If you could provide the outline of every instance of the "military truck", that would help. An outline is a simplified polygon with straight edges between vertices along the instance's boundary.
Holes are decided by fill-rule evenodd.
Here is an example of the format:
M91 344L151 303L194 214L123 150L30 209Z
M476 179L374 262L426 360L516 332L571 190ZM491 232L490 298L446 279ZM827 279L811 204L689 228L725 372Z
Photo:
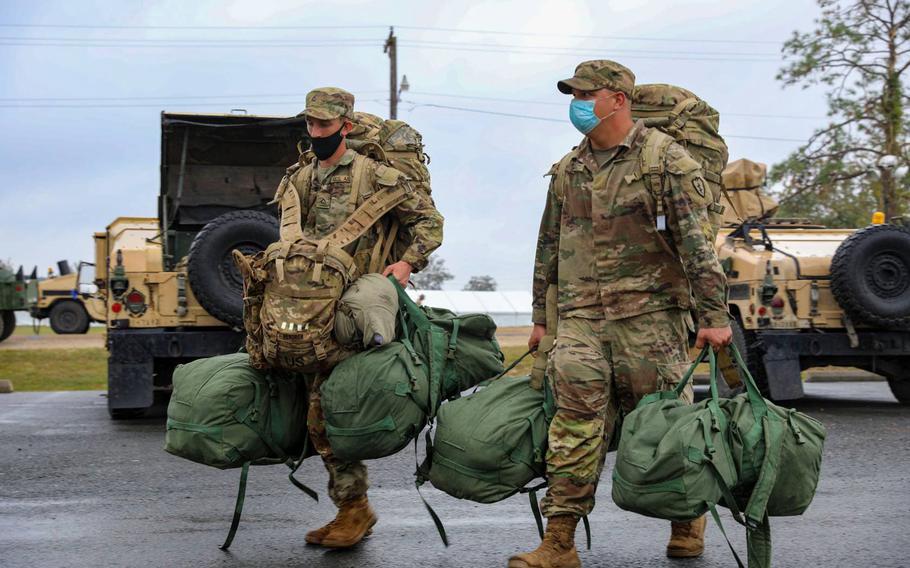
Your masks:
M802 371L812 367L833 365L855 367L885 376L895 397L904 404L910 403L910 228L899 222L874 224L858 230L825 228L802 220L773 218L778 206L763 192L767 166L747 160L736 160L724 170L726 227L719 232L715 247L730 284L729 308L734 318L734 339L745 357L748 368L767 397L780 401L803 397Z
M91 322L101 322L105 321L103 300L82 286L84 268L94 266L94 263L79 262L74 272L66 260L57 262L59 275L40 280L36 279L29 279L27 292L29 313L36 320L48 319L52 330L58 334L83 334L87 332Z
M27 309L26 290L26 283L22 267L15 273L4 264L0 262L0 342L8 338L14 332L16 325L15 311Z
M108 406L112 418L137 416L170 395L171 374L177 363L239 350L242 342L242 281L230 255L233 249L254 254L278 239L277 208L271 201L287 166L298 160L298 143L306 138L304 120L242 115L161 114L161 178L157 218L120 217L95 236L95 282L104 310L103 318L107 325L108 373Z

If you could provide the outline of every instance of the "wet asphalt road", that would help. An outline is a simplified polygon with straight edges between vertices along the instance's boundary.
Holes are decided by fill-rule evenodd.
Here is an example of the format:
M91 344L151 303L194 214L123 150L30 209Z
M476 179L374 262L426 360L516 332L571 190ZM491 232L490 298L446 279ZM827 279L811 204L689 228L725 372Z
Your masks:
M370 465L373 488L369 491L380 519L373 536L351 551L330 552L304 545L303 533L329 520L334 512L326 496L316 505L287 482L285 466L256 467L251 473L243 521L230 554L218 549L230 523L238 471L217 471L163 453L163 420L110 422L103 397L97 392L0 394L0 565L4 567L213 567L217 566L388 567L398 566L503 567L509 554L536 547L536 529L525 497L519 496L491 506L458 501L430 488L423 491L445 522L452 544L444 549L413 488L414 455L410 450ZM898 406L885 383L827 383L806 385L810 396L797 406L825 422L829 432L821 484L812 507L804 517L773 519L774 566L910 567L910 408ZM701 560L671 561L663 557L669 524L617 510L609 498L609 475L605 475L600 501L592 517L593 549L580 552L584 566L705 568L735 565L717 528L709 525L707 551ZM321 490L327 478L318 459L310 459L299 477ZM726 516L728 528L741 552L745 550L743 531Z

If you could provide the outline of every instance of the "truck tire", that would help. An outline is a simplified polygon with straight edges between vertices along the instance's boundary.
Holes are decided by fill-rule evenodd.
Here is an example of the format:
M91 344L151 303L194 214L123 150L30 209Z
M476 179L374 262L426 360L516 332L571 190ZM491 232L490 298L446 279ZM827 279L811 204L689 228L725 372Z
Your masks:
M0 313L0 342L6 339L14 332L16 325L16 320L14 311L10 310L5 310Z
M837 302L855 322L890 328L910 328L910 229L894 225L883 224L871 226L859 230L843 241L834 255L831 265L831 290Z
M49 318L51 327L56 334L83 334L87 332L89 325L89 317L83 305L73 300L63 300L54 304L50 311Z
M234 211L222 215L209 222L195 237L188 252L187 267L189 284L194 295L204 309L218 319L234 327L241 327L243 306L242 295L242 278L233 261L232 251L236 249L246 254L255 254L280 239L278 221L274 216L256 211Z
M888 380L889 386L894 396L901 404L910 405L910 376L902 378L889 378Z
M736 319L731 319L731 328L733 336L733 343L739 351L747 367L750 365L749 358L748 347L742 327ZM725 398L731 398L743 392L744 390L745 378L740 368L739 371L741 385L731 388L721 376L717 383L719 396ZM730 356L732 359L732 352Z

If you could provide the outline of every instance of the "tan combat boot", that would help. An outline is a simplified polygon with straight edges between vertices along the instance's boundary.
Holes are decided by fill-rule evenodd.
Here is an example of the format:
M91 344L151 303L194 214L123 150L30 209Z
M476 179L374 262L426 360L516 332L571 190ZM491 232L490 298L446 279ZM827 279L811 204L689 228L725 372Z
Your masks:
M574 544L574 537L578 518L571 515L560 515L549 518L544 538L538 548L532 552L517 555L510 558L508 562L508 568L581 568L581 563Z
M365 496L341 504L335 518L325 526L307 533L305 539L308 544L320 545L330 548L347 548L353 546L372 533L372 528L378 520Z
M672 531L671 538L667 546L667 556L673 558L689 558L701 556L704 550L704 537L707 519L705 515L690 522L671 522Z

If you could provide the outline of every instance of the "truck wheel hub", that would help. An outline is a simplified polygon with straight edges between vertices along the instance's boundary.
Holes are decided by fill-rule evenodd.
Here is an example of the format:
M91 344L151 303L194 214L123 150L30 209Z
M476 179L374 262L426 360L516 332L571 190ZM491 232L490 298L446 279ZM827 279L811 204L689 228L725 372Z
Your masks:
M868 266L866 272L866 281L875 294L881 297L890 298L902 295L910 286L910 273L907 266L903 263L901 258L888 251L874 256Z
M222 258L220 264L220 270L223 281L227 283L231 287L238 290L242 289L243 282L242 277L233 259L232 250L236 249L245 255L254 255L261 251L261 247L253 243L246 242L239 244L235 247L228 249Z

